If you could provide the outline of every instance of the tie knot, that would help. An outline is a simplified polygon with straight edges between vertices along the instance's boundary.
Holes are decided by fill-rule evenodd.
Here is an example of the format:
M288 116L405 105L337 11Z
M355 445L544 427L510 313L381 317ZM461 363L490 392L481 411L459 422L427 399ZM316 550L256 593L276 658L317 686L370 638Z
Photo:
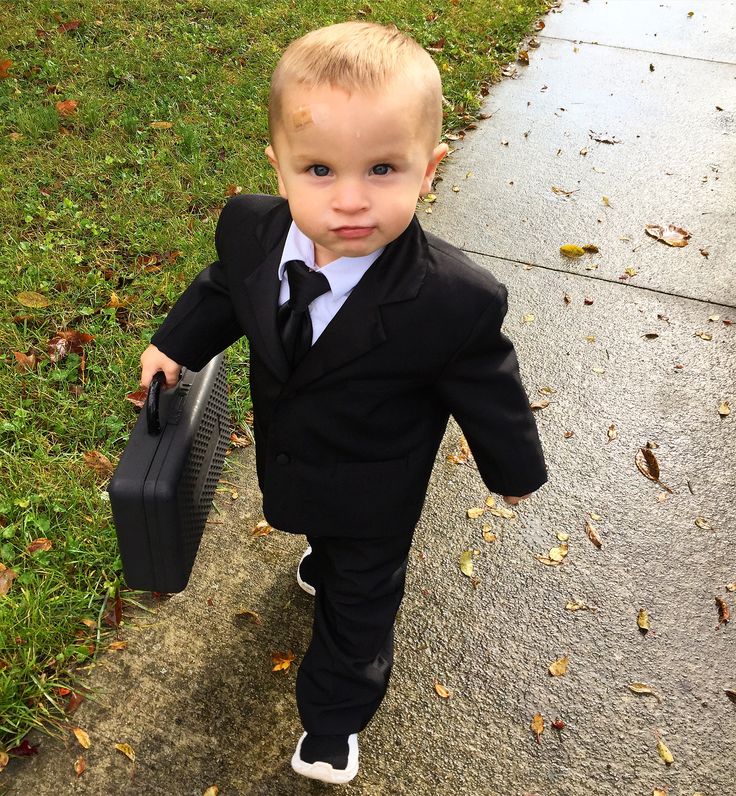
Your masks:
M324 274L309 269L304 262L297 260L292 260L287 262L285 266L288 279L290 295L289 304L292 312L303 313L314 299L330 290L330 284Z

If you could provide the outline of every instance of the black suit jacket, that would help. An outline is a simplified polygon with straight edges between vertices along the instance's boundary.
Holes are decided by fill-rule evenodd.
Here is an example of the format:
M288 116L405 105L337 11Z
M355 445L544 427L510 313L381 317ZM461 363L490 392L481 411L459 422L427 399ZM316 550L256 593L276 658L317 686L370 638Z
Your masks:
M487 489L507 496L534 492L547 478L535 422L520 380L513 345L499 330L506 311L506 287L448 243L422 231L416 218L372 265L303 360L290 373L275 324L279 290L277 270L291 218L287 202L277 196L235 196L222 210L215 235L218 260L194 278L151 341L174 360L195 371L244 334L250 343L250 375L259 484L264 496L264 515L273 526L289 532L329 536L379 536L410 531L419 519L433 463L451 413L466 436Z

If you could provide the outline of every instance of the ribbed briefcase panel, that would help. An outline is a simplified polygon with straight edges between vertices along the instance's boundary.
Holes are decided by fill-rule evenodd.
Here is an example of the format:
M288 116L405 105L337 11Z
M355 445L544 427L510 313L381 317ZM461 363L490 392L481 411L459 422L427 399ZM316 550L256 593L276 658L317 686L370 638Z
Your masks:
M108 488L126 582L130 588L163 592L183 591L188 582L221 472L230 431L226 376L223 355L218 355L199 372L184 370L178 387L161 393L159 407L161 431L156 435L149 433L146 413L141 412Z

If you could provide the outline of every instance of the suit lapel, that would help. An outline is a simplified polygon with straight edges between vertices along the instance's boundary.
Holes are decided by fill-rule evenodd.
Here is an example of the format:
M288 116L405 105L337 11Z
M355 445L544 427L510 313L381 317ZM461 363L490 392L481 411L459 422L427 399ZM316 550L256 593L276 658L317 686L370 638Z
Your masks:
M297 389L346 364L385 342L386 337L381 318L380 305L416 298L425 276L428 257L428 245L418 222L415 217L400 237L388 245L383 253L369 269L352 291L338 312L294 371L287 385L288 392ZM276 329L274 312L272 328ZM280 345L277 330L275 336Z

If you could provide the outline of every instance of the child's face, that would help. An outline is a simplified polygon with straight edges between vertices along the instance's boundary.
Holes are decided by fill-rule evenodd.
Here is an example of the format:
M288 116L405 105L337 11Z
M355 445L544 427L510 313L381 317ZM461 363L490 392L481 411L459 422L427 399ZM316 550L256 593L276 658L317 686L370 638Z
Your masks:
M448 151L446 143L432 148L429 132L423 128L417 92L402 83L369 93L359 92L348 93L328 86L288 86L283 95L281 121L272 145L265 152L278 174L280 195L287 199L292 216L298 227L314 242L316 263L321 266L343 256L363 256L396 239L411 222L419 196L429 192L437 165Z

